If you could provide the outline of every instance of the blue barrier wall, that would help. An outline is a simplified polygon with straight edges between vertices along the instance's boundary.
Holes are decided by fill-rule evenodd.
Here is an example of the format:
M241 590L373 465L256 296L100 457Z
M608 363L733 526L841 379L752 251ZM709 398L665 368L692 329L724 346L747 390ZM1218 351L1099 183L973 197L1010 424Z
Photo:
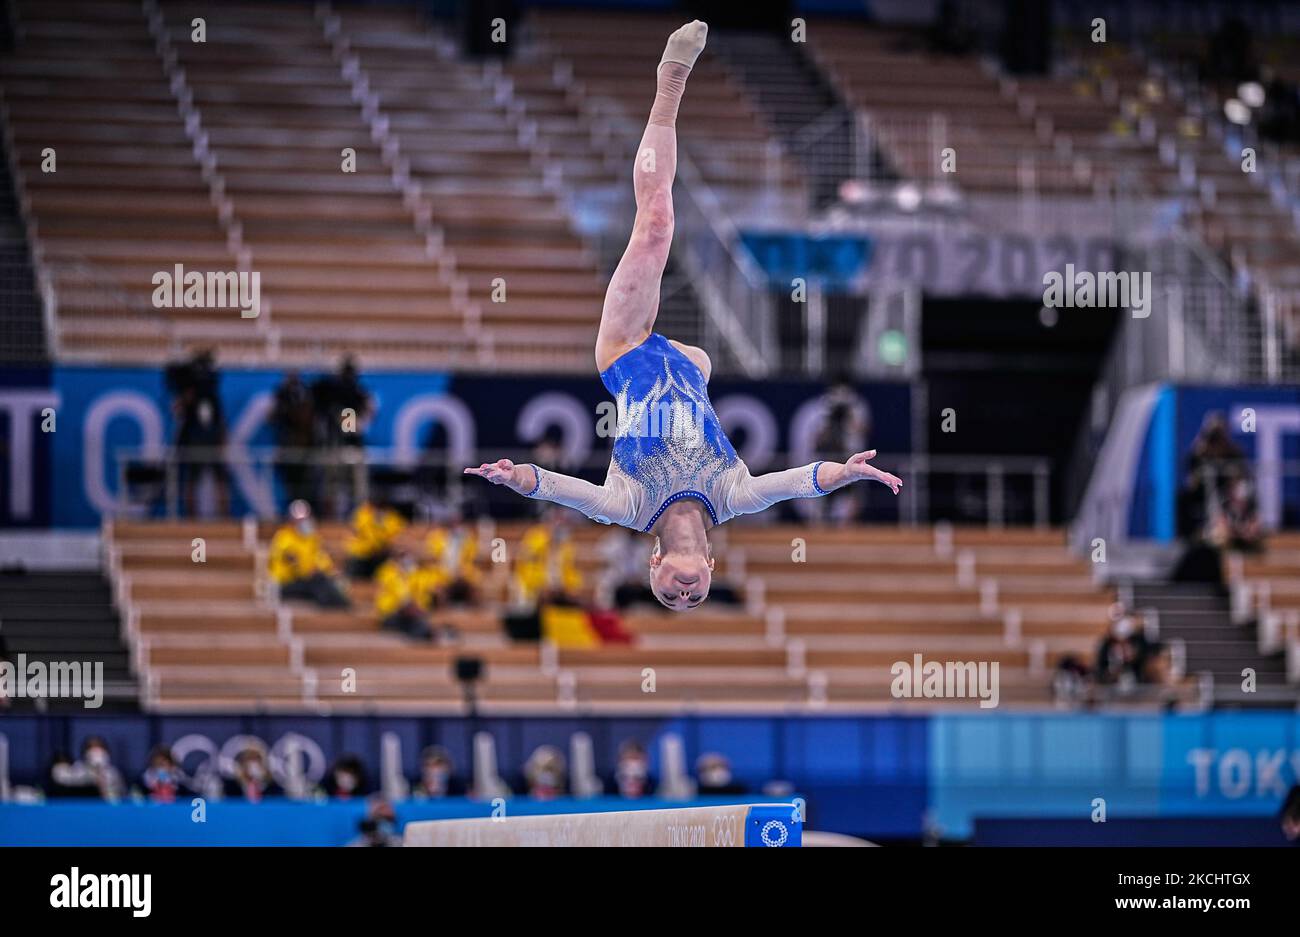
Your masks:
M0 846L40 845L45 846L344 846L357 837L359 824L365 814L365 802L294 803L283 799L269 799L261 803L213 802L198 807L190 802L171 804L128 803L111 805L88 801L59 802L43 805L0 804ZM667 805L650 799L631 802L614 797L589 800L557 800L542 802L514 799L505 806L505 816L653 809ZM396 832L412 821L492 817L492 804L455 798L442 801L407 802L396 806ZM762 798L712 797L671 804L677 808L767 801Z
M883 839L920 837L929 821L945 838L969 839L978 817L1090 819L1100 797L1109 819L1148 817L1270 817L1276 813L1289 787L1300 782L1300 713L1254 712L1181 715L1014 714L997 712L928 716L596 718L435 718L219 716L11 716L0 719L0 732L8 737L14 781L38 784L55 750L76 751L86 735L104 735L129 781L134 781L153 744L184 745L187 770L243 735L254 735L273 747L295 736L319 770L343 752L355 754L373 771L378 764L381 734L391 731L401 741L403 772L415 778L420 749L433 743L445 746L462 769L470 764L472 735L481 729L495 736L502 773L520 790L518 768L537 745L554 744L565 750L574 731L592 735L598 774L611 775L620 742L636 738L650 750L652 775L657 772L658 742L666 732L682 736L689 760L708 750L722 752L732 760L736 777L757 795L766 781L783 780L807 800L809 827Z
M1090 818L1100 798L1109 818L1153 816L1267 816L1276 813L1291 786L1300 783L1300 715L1293 712L1232 712L1195 715L1060 715L937 716L930 719L929 802L934 818L947 837L969 838L976 816Z

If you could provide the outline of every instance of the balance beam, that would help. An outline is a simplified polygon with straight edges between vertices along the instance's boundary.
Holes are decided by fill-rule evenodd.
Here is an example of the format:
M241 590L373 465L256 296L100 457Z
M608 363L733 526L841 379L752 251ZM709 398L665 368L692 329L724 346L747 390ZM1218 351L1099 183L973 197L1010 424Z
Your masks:
M563 847L791 847L801 845L802 827L800 807L782 803L639 810L596 813L518 816L415 822L406 824L404 835L405 846Z

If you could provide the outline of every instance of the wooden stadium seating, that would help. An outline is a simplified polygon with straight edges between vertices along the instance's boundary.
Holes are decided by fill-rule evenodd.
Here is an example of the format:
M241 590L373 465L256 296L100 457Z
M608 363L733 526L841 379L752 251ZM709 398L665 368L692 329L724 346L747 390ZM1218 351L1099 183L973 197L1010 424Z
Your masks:
M1002 705L1050 705L1050 671L1064 653L1087 660L1107 621L1114 593L1093 583L1085 563L1069 554L1060 530L730 525L719 532L720 574L746 593L742 607L711 605L690 615L631 609L622 622L633 643L580 648L511 643L500 618L507 599L507 567L485 568L483 607L438 611L433 619L460 634L454 644L420 644L380 630L372 609L373 585L350 583L351 611L321 611L299 603L275 604L262 571L273 524L115 521L110 527L109 551L118 595L132 624L136 661L150 708L166 711L253 707L267 710L458 712L466 705L452 668L458 656L478 657L486 667L476 702L488 712L602 711L891 709L975 705L971 700L895 699L893 664L914 660L998 662ZM578 524L570 533L588 594L601 571L596 547L607 529ZM326 522L321 537L341 562L346 529ZM488 532L514 545L525 528L515 522L498 524ZM202 536L210 563L192 562L191 541ZM804 540L804 562L796 562L790 547L795 536Z

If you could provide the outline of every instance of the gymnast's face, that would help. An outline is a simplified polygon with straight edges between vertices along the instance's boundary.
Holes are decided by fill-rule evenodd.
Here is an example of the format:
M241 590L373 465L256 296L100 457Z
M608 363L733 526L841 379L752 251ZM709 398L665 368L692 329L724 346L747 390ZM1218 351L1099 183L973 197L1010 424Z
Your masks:
M665 606L676 611L684 611L697 607L705 601L709 592L714 562L708 554L671 552L662 554L657 548L650 560L650 585L657 599Z

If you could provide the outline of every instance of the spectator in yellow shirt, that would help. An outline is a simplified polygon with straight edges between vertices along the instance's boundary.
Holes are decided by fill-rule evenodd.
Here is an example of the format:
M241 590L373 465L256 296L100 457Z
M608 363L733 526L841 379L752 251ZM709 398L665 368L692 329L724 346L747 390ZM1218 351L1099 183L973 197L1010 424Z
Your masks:
M304 501L296 500L289 507L290 521L278 529L271 541L268 569L270 577L278 584L281 599L311 601L323 608L347 608L351 604L337 582L333 562L323 545L315 525L310 506Z
M567 525L558 510L549 510L542 522L527 529L522 537L515 565L513 583L516 599L526 605L553 604L580 605L578 594L582 584L582 577L576 566L575 556Z
M387 506L366 501L354 511L351 520L351 534L346 542L348 575L354 579L368 580L374 577L377 570L392 554L394 542L406 527L406 521L398 512Z
M439 600L455 604L473 605L477 600L482 576L476 565L478 553L478 540L471 528L458 517L447 527L435 526L425 538L426 566L433 581Z
M429 570L421 568L413 555L404 550L399 550L376 571L375 580L378 587L375 602L382 629L397 631L410 637L425 640L432 640L433 634L428 615L433 603L433 579Z

